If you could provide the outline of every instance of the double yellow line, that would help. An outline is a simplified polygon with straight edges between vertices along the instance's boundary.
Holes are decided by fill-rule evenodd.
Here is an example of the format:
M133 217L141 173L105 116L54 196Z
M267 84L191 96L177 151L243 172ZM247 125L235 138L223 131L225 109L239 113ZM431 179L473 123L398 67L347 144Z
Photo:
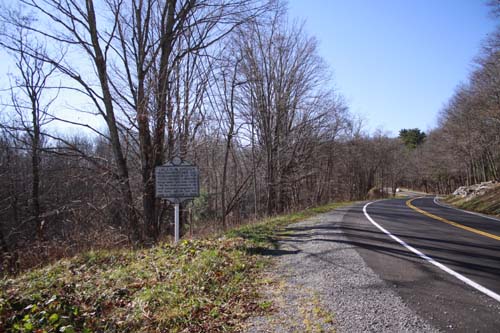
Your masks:
M426 216L431 218L448 224L474 233L500 241L500 236L486 232L470 227L451 221L436 215L432 214L417 207L412 204L412 201L419 198L415 198L407 201L406 200L406 205L410 208Z

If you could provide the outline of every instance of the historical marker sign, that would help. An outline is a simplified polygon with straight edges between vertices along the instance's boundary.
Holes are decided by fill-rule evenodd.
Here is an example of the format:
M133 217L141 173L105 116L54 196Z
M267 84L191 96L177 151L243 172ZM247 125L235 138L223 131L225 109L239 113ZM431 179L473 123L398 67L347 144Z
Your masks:
M175 157L165 165L161 166L155 168L156 183L155 181L156 197L166 199L174 204L174 221L175 225L174 234L174 240L176 244L179 240L179 207L181 202L192 199L199 196L199 172L198 167L186 161L182 161L179 157Z
M156 197L167 199L173 203L177 203L194 198L199 196L199 172L198 167L176 157L170 162L163 166L156 167Z

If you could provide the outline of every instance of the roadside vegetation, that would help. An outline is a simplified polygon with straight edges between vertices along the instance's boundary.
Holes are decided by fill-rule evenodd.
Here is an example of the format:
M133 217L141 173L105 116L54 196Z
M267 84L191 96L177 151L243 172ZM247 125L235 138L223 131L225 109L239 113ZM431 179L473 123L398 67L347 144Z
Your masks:
M500 216L500 186L496 186L483 194L477 195L472 198L463 197L452 195L450 195L445 198L445 202L453 205L458 208L472 211L485 214Z
M286 225L336 208L346 203L335 203L290 214L273 217L228 231L225 235L198 240L183 240L177 245L163 243L148 249L130 250L92 251L68 259L64 259L43 268L28 271L16 277L8 277L0 280L0 332L136 332L213 332L238 331L247 317L270 310L271 306L268 301L259 302L258 288L260 272L269 260L260 255L264 250L276 247L277 233Z

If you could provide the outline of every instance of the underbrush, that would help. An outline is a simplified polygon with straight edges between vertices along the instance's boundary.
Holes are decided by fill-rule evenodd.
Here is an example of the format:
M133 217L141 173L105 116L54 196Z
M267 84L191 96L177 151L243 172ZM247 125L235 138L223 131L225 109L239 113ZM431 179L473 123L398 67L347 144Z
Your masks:
M284 216L279 216L229 231L225 237L199 240L183 240L177 245L165 243L148 249L126 250L91 251L69 259L64 259L43 268L32 270L13 278L0 279L0 332L6 332L161 332L214 332L237 331L247 317L269 310L269 306L258 303L259 274L267 261L262 256L256 255L255 248L276 247L275 235L285 225L337 208L342 204L332 204Z

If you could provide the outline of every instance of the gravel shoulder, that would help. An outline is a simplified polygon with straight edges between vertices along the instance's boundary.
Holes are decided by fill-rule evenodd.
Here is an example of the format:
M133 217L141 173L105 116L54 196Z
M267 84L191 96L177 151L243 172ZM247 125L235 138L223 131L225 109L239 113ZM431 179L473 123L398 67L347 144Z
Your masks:
M273 263L266 271L262 291L266 300L271 304L273 311L268 315L249 319L243 331L249 332L410 332L436 332L438 331L422 319L412 310L404 304L403 300L382 280L371 270L342 233L343 216L358 205L338 209L289 226L280 234L279 249L271 253Z

